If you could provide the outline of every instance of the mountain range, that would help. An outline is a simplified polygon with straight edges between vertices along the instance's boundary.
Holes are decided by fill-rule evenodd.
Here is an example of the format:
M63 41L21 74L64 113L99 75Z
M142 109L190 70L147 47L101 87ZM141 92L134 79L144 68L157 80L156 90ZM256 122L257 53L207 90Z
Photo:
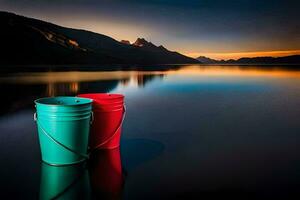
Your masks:
M196 63L211 64L300 64L300 55L287 56L283 57L266 57L242 58L235 60L217 60L201 56L196 59L186 56L174 51L169 50L162 45L158 46L142 38L138 38L133 44L126 40L118 41L110 37L105 35L84 30L68 28L60 26L47 22L6 12L0 11L0 41L2 49L0 56L0 64L17 65L33 65L37 64L42 65L57 64L61 65L68 64L147 64L192 64Z
M232 59L226 60L218 60L212 59L204 56L200 56L196 59L199 60L201 63L206 64L300 64L300 55L290 55L292 56L274 57L256 57L250 58L246 57L240 58L236 60Z
M36 19L29 18L6 12L0 12L0 20L1 32L0 30L1 55L0 64L172 64L201 63L197 60L183 55L177 52L171 51L162 46L157 46L151 43L142 38L138 38L132 45L129 41L123 40L120 42L108 36L89 31L69 28L64 27Z

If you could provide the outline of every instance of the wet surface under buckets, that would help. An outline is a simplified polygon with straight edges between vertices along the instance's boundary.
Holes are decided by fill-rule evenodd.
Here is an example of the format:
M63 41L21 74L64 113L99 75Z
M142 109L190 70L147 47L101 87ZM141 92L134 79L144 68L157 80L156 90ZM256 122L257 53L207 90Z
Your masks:
M127 170L131 171L140 164L155 157L162 152L164 147L160 144L153 141L139 139L137 140L129 140L122 144L126 149L123 148L123 160L122 162L120 148L108 149L103 149L96 151L91 155L89 160L86 162L73 165L61 166L52 166L45 163L41 163L41 171L39 193L39 198L42 199L116 199L122 199L124 192L125 182L127 178ZM133 150L137 148L145 152L139 155ZM127 166L126 170L123 166Z

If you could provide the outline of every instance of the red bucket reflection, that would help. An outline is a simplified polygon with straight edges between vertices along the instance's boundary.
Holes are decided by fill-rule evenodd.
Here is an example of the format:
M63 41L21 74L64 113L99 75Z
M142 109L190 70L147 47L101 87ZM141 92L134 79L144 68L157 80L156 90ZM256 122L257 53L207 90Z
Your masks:
M122 172L122 167L120 153L120 148L117 148L109 150L100 150L93 153L91 159L90 158L91 163L90 168L90 178L93 194L98 198L113 199L121 199L122 192L124 180Z

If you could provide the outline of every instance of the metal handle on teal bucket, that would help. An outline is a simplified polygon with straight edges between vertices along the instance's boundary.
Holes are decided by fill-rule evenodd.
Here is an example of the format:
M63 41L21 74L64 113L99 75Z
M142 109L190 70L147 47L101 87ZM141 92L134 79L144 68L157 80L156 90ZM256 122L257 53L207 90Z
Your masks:
M34 120L39 126L44 134L55 143L61 146L67 150L75 154L84 158L84 160L83 161L89 158L89 154L84 154L76 151L70 148L57 140L48 133L43 127L39 121L37 115L37 113L34 113ZM68 165L77 164L77 161L76 163L64 164L54 164L48 163L46 164L58 166L63 166ZM89 123L92 123L94 119L93 112L91 112L91 122Z
M92 124L94 120L94 114L92 110L91 113L91 117L90 124Z

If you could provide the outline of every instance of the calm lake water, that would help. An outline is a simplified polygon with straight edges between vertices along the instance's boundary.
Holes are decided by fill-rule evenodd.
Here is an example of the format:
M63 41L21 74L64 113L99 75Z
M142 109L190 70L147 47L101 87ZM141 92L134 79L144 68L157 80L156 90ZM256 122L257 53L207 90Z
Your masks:
M212 197L245 199L247 197L285 197L295 195L299 197L300 175L300 71L292 71L279 68L220 66L194 66L178 66L172 70L150 71L102 71L34 72L11 73L0 76L1 99L0 118L0 164L1 197L7 196L22 199L52 198L65 199L88 198L117 199L183 199ZM99 156L87 166L76 166L58 169L41 163L36 126L33 120L34 106L33 101L39 97L65 95L74 95L88 92L100 92L121 93L126 95L127 113L123 128L121 148L113 151L99 152Z

